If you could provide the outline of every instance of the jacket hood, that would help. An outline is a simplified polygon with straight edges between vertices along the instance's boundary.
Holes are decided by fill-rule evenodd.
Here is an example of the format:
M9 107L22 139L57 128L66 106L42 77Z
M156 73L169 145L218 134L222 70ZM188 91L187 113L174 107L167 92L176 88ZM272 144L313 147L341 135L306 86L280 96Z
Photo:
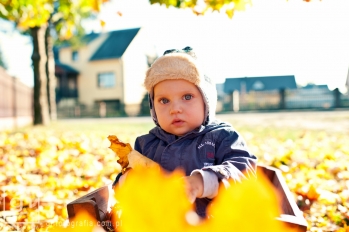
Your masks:
M228 127L231 128L232 126L228 123L217 120L213 120L215 121L211 121L208 125L204 126L202 125L198 128L180 137L180 138L184 138L188 139L197 137L208 132L216 129ZM179 138L178 137L172 134L168 133L158 126L155 127L148 132L152 134L160 139L169 143L171 143L177 140Z

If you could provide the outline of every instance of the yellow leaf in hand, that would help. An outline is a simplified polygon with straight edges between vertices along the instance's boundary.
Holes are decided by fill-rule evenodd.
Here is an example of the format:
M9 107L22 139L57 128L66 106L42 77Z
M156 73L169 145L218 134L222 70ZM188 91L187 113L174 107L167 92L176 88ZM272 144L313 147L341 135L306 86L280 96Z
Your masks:
M129 143L126 143L126 144L122 142L114 135L110 135L109 134L108 139L111 143L110 147L109 148L113 150L115 152L119 159L117 162L121 165L122 169L127 168L127 167L129 163L127 154L128 155L132 150L132 148Z

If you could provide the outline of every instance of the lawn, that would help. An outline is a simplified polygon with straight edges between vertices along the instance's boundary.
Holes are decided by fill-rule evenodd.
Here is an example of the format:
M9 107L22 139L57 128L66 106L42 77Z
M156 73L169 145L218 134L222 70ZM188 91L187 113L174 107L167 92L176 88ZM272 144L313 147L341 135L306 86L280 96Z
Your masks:
M71 201L93 190L111 182L120 170L113 153L108 147L110 144L106 136L113 134L117 135L120 139L133 145L134 141L137 136L148 132L154 126L150 118L132 118L130 119L96 119L66 120L53 123L48 127L29 127L0 133L0 187L1 195L0 230L16 229L26 231L33 229L39 230L48 223L67 223L66 204ZM349 113L345 112L337 113L286 114L246 114L222 115L221 118L233 124L236 129L243 135L250 149L259 159L260 164L270 165L280 169L297 203L309 224L308 231L349 231L346 227L349 222L349 134L348 126Z

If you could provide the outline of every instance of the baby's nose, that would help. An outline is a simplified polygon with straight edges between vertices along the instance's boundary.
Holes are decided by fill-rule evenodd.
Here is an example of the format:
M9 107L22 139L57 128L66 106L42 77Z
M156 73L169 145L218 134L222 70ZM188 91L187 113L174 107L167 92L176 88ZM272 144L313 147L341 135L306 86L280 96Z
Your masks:
M177 113L181 113L182 111L182 107L180 103L178 102L173 102L171 106L171 111L170 113L172 114Z

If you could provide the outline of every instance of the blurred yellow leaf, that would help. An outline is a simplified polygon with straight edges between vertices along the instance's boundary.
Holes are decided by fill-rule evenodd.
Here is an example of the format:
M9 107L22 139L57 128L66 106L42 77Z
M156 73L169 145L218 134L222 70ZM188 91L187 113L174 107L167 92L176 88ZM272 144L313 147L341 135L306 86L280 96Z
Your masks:
M92 0L92 9L98 12L100 11L100 0Z
M138 168L128 172L127 181L119 188L117 188L115 196L122 211L121 216L122 226L118 228L121 232L148 231L166 231L170 232L185 231L190 226L186 220L185 216L188 212L193 210L193 206L189 201L185 193L184 182L181 178L184 174L180 171L176 171L169 175L164 173L160 170L155 168Z
M230 9L226 10L226 13L227 15L230 19L233 18L234 14L234 9Z
M274 189L269 180L265 177L263 173L258 173L258 179L252 178L244 180L240 183L230 182L231 186L227 188L221 188L219 194L212 204L208 207L208 214L210 218L205 226L210 229L206 231L237 231L241 232L258 231L278 232L289 230L279 221L275 219L281 215L280 205L281 205Z
M100 20L100 24L102 28L106 25L106 22L102 20Z
M164 231L164 227L168 231L230 231L232 230L241 232L260 231L261 227L265 231L271 232L288 231L284 224L276 219L281 215L280 207L280 203L273 187L263 174L259 173L258 180L253 178L238 183L230 182L231 186L226 189L222 187L219 194L208 209L209 218L198 223L188 220L188 215L192 215L193 207L188 200L184 190L184 184L181 180L182 173L178 171L169 175L155 169L140 169L130 171L124 184L116 189L116 199L119 203L116 206L119 210L121 216L119 219L122 224L121 228L115 228L122 232L137 231Z

